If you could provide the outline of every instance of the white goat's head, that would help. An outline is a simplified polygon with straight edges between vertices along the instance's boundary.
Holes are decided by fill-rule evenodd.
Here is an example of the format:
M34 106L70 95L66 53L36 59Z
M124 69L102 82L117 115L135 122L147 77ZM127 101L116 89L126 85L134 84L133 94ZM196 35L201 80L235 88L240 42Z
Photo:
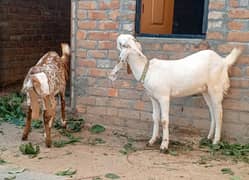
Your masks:
M129 51L132 50L134 51L135 50L139 55L144 56L142 52L142 48L140 43L131 35L127 34L122 34L118 36L117 41L117 48L120 52L120 60L119 62L114 68L110 74L109 77L112 81L116 80L117 76L117 73L123 66L127 61L127 59L129 55ZM130 74L131 72L131 71L128 63L127 65L127 73Z

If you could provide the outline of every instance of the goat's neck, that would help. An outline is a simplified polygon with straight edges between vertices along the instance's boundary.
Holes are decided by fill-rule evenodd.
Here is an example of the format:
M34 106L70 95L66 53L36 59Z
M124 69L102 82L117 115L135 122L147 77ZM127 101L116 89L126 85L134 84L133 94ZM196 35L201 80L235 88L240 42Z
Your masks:
M142 75L144 67L145 67L147 61L148 61L146 57L144 56L139 56L138 54L134 55L136 54L131 54L127 60L127 61L130 66L134 76L135 76L136 80L138 80L139 81Z

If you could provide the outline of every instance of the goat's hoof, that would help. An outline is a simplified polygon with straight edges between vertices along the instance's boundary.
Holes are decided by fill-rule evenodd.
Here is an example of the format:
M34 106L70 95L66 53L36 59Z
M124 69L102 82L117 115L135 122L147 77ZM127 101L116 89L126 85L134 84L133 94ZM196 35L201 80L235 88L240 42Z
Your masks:
M219 140L214 140L212 144L214 144L214 145L219 143Z
M24 141L28 139L28 136L27 135L23 135L22 137L22 141Z
M165 148L166 149L160 149L160 153L167 154L169 153L169 150Z
M61 124L63 125L61 125L63 129L64 127L66 130L67 125L67 122L65 121L64 120Z
M52 141L50 140L46 140L46 142L45 143L47 148L50 148L52 144Z
M149 141L146 145L146 147L151 147L155 144L151 144Z

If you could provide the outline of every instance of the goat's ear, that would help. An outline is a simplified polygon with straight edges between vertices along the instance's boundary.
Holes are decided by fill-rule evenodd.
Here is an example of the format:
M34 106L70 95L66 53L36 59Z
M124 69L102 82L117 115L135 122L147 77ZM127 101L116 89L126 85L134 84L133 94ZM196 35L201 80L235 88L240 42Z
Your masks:
M131 69L129 64L127 62L127 73L130 74L132 73Z

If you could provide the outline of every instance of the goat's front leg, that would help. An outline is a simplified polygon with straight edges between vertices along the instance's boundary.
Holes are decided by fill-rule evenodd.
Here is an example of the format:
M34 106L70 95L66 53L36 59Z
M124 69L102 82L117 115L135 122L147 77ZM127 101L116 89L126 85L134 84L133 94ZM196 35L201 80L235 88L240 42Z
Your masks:
M155 99L151 97L152 104L153 110L152 119L153 117L153 132L152 136L147 145L150 146L151 146L158 140L160 136L159 135L159 128L160 112L160 106L156 99Z
M66 125L65 112L65 93L60 93L61 107L61 119L62 127L64 127L65 129Z
M27 140L29 133L30 133L31 123L32 117L31 119L32 115L32 111L31 106L28 106L28 110L26 122L22 137L22 140Z
M161 112L161 120L163 132L163 136L162 141L160 148L161 153L162 152L166 152L168 148L169 140L169 109L170 98L166 96L162 97L159 100Z

